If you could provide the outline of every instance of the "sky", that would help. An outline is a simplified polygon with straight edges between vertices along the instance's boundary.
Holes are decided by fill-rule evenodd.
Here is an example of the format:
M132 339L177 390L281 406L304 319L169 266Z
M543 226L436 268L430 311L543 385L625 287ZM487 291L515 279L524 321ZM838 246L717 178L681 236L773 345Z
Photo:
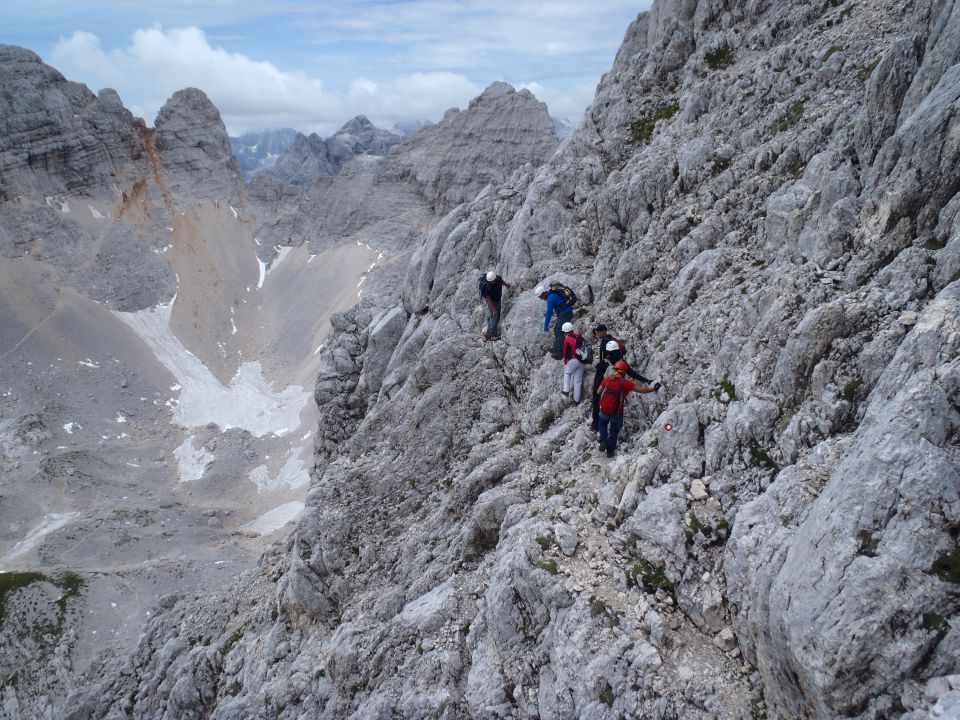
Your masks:
M126 107L152 125L160 106L178 89L197 86L216 104L231 136L268 128L289 127L328 136L357 114L366 114L377 126L390 129L395 123L439 119L449 107L463 107L497 79L529 90L548 105L551 116L575 122L592 99L598 80L610 67L629 25L651 0L254 0L0 0L0 42L29 48L71 80L83 82L95 92L108 87L118 91Z

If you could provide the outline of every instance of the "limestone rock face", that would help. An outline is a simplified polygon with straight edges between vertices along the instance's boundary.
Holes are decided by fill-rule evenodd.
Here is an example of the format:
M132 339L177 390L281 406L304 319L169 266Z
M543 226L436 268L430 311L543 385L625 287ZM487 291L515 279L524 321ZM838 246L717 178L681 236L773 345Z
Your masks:
M156 149L164 166L163 180L176 198L191 198L195 199L214 198L238 202L242 177L219 112L203 92L193 87L175 93L160 110L155 122Z
M348 122L327 141L330 155L334 162L341 166L358 155L367 154L378 156L385 156L390 148L400 142L401 137L389 131L376 128L364 115L359 115Z
M363 115L352 120L326 142L315 135L299 137L292 148L280 159L272 173L259 173L250 185L250 198L264 220L256 232L261 242L280 246L290 244L290 238L305 235L316 239L311 245L318 248L349 239L395 250L410 248L418 242L420 233L457 204L473 199L487 184L503 182L524 165L540 166L557 145L556 134L544 104L525 91L517 92L504 83L496 83L462 110L449 110L442 122L428 126L397 144L398 136L375 129Z
M5 199L42 192L48 194L71 193L88 194L101 198L116 198L122 187L145 169L144 124L124 109L114 91L106 90L98 97L81 84L70 82L29 50L0 44L0 83L4 91L0 94L0 197Z
M365 116L361 115L354 118L328 139L324 140L314 133L308 136L297 133L292 145L277 161L270 173L285 182L297 185L307 185L316 180L318 175L336 175L344 165L358 156L365 155L381 157L386 155L389 149L401 141L401 137L388 131L376 128Z
M472 199L486 184L504 182L513 170L528 162L537 167L553 152L557 144L556 132L545 105L526 90L516 91L506 83L496 82L471 102L466 110L449 110L440 123L427 127L404 141L392 151L387 161L386 172L388 177L413 179L430 205L437 211L443 213L461 203Z
M290 148L282 155L278 159L272 170L271 174L284 181L296 185L308 184L318 174L334 174L334 165L330 158L326 142L315 133L305 136L301 133L297 133Z
M358 304L333 318L314 393L319 413L313 477L302 521L263 557L260 569L223 595L172 602L146 625L136 658L107 662L97 684L79 688L67 702L76 717L280 717L724 718L947 718L958 707L960 348L960 184L956 180L956 3L658 1L635 21L580 125L554 150L550 134L526 132L543 110L525 95L496 84L467 108L393 147L385 159L358 156L304 191L270 178L256 181L250 191L276 241L316 218L318 244L336 236L338 224L392 254L370 273ZM587 408L560 394L562 366L550 356L536 284L560 279L582 298L574 322L583 333L601 321L626 345L632 368L662 383L661 392L630 395L615 457L600 451ZM492 267L507 279L500 341L486 341L476 278ZM373 188L389 199L392 217L370 200Z

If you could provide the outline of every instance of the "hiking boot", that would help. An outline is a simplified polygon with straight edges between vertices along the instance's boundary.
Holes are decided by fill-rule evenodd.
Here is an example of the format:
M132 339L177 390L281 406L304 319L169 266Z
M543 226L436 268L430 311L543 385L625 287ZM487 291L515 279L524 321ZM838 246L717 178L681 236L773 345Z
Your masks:
M484 331L483 333L483 337L488 341L494 338L490 335L488 331Z
M599 444L598 449L600 452L606 451L606 442L602 440Z
M497 334L498 335L489 335L487 339L493 341L497 341L501 339L501 335Z
M599 431L598 425L595 423L591 423L590 426L590 431L595 432Z
M607 458L613 458L615 454L614 450L607 449L606 454Z
M549 353L552 358L557 360L562 359L562 353L551 350Z

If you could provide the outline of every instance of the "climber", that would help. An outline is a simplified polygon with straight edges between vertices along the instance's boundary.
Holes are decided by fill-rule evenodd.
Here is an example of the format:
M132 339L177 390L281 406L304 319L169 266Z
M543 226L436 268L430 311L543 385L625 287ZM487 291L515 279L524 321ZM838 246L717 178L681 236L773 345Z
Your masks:
M599 399L599 451L605 451L608 458L614 457L618 437L623 425L623 417L627 393L633 391L643 394L657 392L661 387L659 382L641 387L624 376L630 368L625 361L620 360L613 364L613 372L603 379L596 393Z
M594 431L598 430L599 397L597 391L604 377L610 373L610 369L613 364L624 359L626 352L624 344L608 332L607 325L600 323L593 330L594 337L598 339L600 344L596 369L593 385L591 423L590 428ZM625 374L635 380L649 385L651 381L629 367Z
M564 335L562 329L563 324L572 321L574 305L576 304L576 295L570 289L559 283L552 283L548 286L538 284L533 293L547 302L543 331L548 332L551 318L556 313L556 319L554 327L554 340L551 355L556 359L560 359L562 355L562 347L564 340Z
M480 297L485 301L487 316L487 328L484 332L484 337L488 340L500 340L499 324L501 315L502 292L504 287L511 288L510 284L506 283L500 275L492 270L480 277L479 288Z
M572 323L566 321L561 328L565 336L562 348L562 357L564 364L562 387L562 394L569 397L572 393L573 402L579 403L581 398L583 376L586 365L584 350L585 344L582 337L577 333Z

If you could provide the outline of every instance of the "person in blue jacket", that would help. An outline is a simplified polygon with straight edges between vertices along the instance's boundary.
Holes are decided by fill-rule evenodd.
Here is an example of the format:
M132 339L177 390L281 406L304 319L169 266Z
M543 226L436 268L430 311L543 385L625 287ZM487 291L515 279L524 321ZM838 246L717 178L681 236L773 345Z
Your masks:
M543 285L539 285L534 289L534 294L546 301L546 309L543 332L548 332L551 319L555 314L554 337L553 347L551 354L556 360L561 358L564 339L562 328L563 324L573 320L574 308L572 304L568 304L562 293Z

